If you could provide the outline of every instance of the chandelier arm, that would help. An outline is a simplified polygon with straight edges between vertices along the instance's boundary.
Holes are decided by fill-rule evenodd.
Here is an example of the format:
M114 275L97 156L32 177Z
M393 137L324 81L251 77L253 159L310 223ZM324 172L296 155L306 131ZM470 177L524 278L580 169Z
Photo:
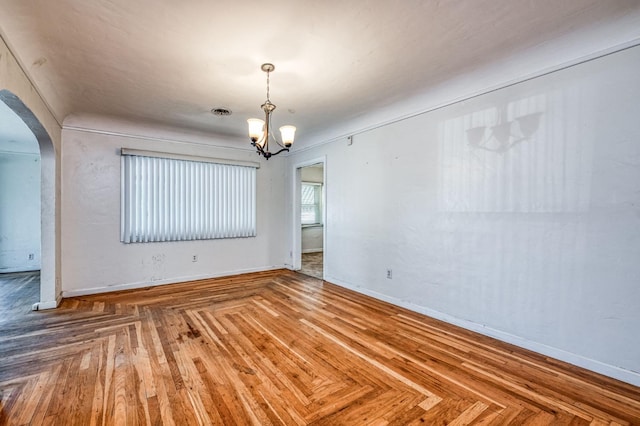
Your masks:
M271 154L273 156L277 155L282 152L284 151L289 152L289 148L284 148L280 149L280 150L276 152Z
M265 152L261 145L260 145L256 143L254 146L255 146L259 154L260 154L264 155L265 153Z
M275 132L272 132L270 135L274 142L275 140L276 144L282 148L287 148L284 144L279 141L275 134ZM267 127L271 128L272 127L271 118L271 114L269 114L269 116L268 120L269 126ZM269 136L268 134L267 137Z
M279 141L278 142L277 137L276 139L274 135L274 139L277 145L283 148L286 148L286 146Z

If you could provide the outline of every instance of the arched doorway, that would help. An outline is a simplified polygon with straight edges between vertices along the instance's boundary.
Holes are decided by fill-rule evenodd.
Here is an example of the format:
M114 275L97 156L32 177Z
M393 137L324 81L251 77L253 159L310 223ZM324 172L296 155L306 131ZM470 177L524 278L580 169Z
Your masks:
M0 101L4 102L28 127L34 135L38 143L40 153L41 183L40 223L41 227L40 237L41 241L40 247L41 253L40 272L40 302L34 304L33 309L48 309L57 307L56 280L55 225L56 219L55 215L56 161L52 140L38 119L32 112L18 97L8 90L0 90Z

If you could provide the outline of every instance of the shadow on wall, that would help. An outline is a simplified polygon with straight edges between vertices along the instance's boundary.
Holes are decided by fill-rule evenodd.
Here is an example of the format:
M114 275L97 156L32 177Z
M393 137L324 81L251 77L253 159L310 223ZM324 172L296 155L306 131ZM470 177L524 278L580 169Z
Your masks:
M578 103L580 98L559 92L555 94L541 94L478 111L448 120L439 125L439 151L440 163L438 202L440 212L475 212L498 213L505 212L540 213L585 211L590 198L590 187L583 184L588 181L592 171L593 145L588 134L567 136L564 122L579 122L581 109ZM547 111L547 107L556 108L564 104L564 111ZM549 95L560 99L548 99Z

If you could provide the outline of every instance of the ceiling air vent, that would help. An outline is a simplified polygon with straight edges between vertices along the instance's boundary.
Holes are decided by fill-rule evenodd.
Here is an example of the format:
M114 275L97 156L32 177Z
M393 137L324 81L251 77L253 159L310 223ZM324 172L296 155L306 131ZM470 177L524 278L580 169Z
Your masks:
M211 110L211 113L216 116L230 116L232 113L233 112L229 109L225 108L215 108Z

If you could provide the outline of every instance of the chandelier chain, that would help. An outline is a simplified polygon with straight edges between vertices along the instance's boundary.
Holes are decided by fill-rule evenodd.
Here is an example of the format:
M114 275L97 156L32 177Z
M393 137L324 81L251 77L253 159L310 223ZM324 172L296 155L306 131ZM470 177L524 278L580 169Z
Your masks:
M271 72L267 71L267 101L271 102L270 101L270 89L269 91L270 83L270 73Z

